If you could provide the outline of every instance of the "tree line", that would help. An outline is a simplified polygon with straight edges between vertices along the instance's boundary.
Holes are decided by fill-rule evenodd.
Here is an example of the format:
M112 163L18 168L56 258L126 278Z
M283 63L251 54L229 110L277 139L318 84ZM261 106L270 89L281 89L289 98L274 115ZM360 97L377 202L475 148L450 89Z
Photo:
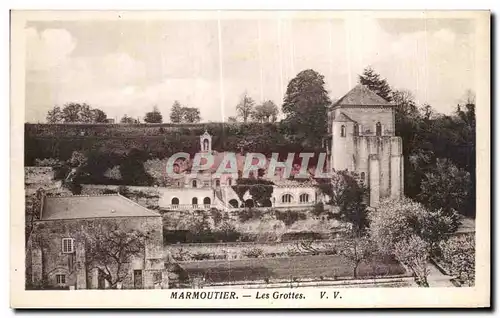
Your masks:
M94 108L85 103L71 103L64 104L63 107L55 106L47 112L46 119L47 123L105 123L109 121L105 112L100 109ZM279 110L276 104L272 100L267 100L257 106L255 101L245 92L236 106L236 110L237 116L230 116L227 121L233 123L240 120L245 123L251 121L261 123L273 123L277 121ZM184 106L177 100L175 100L171 109L169 118L171 123L178 124L198 123L202 120L199 108ZM146 113L143 118L144 123L163 123L163 116L156 105L152 110ZM139 118L134 118L126 114L118 121L123 124L138 124L142 122Z

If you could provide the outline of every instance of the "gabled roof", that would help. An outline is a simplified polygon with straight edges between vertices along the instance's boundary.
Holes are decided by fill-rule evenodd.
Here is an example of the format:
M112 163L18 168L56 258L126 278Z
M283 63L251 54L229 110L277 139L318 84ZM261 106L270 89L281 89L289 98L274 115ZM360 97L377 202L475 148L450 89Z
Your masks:
M43 201L41 216L41 220L73 219L90 218L123 217L150 217L159 216L161 215L148 209L129 199L118 194L109 194L107 195L95 195L89 196L85 195L45 197Z
M337 122L352 122L356 123L356 121L355 121L345 114L346 113L341 112L338 116L336 116L333 120Z
M332 107L343 106L392 106L392 104L381 97L367 87L361 84L358 84L340 99L334 103Z

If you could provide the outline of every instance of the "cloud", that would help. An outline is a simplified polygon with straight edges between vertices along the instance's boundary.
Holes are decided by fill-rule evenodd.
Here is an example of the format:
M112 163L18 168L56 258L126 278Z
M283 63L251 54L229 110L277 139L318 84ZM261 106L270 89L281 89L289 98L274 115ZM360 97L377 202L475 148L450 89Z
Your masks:
M39 33L35 28L27 28L26 30L27 70L44 71L49 70L65 63L66 60L76 46L76 42L75 41L69 32L63 29L47 29Z
M258 42L258 25L256 21L225 21L222 25L223 72L224 76L224 101L220 97L219 68L219 45L217 35L217 25L214 21L178 22L169 21L149 26L145 34L134 25L106 28L104 24L99 28L93 28L84 23L63 28L58 26L40 28L32 27L26 29L27 59L26 121L42 121L49 108L69 102L85 102L102 109L111 117L132 116L141 117L156 104L167 119L174 100L179 100L184 106L199 107L203 120L216 120L235 115L235 106L243 92L247 91L258 103L269 98L279 105L289 80L302 70L311 68L323 74L332 99L338 98L355 84L364 67L371 65L396 88L404 88L412 91L420 103L427 102L441 111L450 111L467 88L474 88L474 33L459 32L443 23L427 32L419 29L414 32L389 32L376 20L360 16L336 23L314 20L297 20L291 25L283 19L281 27L276 20L261 21L261 43ZM106 36L113 40L113 45L107 45L102 41L91 41L96 32L106 32Z

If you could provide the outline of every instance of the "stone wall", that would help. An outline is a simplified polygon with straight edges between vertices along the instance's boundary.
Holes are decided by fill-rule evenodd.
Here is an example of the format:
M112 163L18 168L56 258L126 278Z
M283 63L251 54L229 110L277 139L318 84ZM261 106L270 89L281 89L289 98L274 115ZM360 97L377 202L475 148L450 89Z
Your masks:
M128 277L123 283L123 288L133 288L133 269L145 270L163 268L163 233L161 217L152 217L107 218L89 219L47 220L35 222L35 228L33 234L33 243L32 254L33 264L32 269L34 281L44 280L48 286L57 287L56 274L66 274L66 286L74 286L78 289L97 288L92 283L90 269L85 267L85 235L92 235L97 227L108 229L116 226L121 230L128 232L136 230L146 234L151 238L147 240L145 251L134 257L134 261L127 265ZM62 252L62 238L74 238L76 253L66 254ZM145 264L148 260L159 265L149 267ZM144 287L151 287L151 281L144 280Z
M382 126L382 134L385 135L394 136L395 132L394 120L394 116L392 107L342 107L335 110L339 113L341 112L345 114L355 121L357 121L360 125L360 134L365 135L370 135L375 136L376 132L376 126L377 122L380 122Z

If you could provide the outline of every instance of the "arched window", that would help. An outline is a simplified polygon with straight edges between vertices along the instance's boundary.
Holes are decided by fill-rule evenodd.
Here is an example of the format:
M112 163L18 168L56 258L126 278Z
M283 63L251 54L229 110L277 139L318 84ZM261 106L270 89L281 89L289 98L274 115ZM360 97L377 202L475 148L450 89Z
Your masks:
M292 201L292 195L290 194L284 194L282 197L282 203L291 203Z
M356 124L354 126L354 134L355 136L359 136L359 126L360 125Z
M198 199L195 197L193 197L192 200L192 204L194 208L196 208L198 204Z
M175 197L173 199L172 197L171 204L174 205L178 205L179 203L179 199Z
M192 187L195 188L197 187L197 180L192 180Z
M220 179L216 179L216 183L215 181L217 187L220 186Z
M345 125L342 125L341 128L341 137L346 137L346 129Z
M300 203L308 203L309 201L309 195L305 193L301 194L299 197Z
M208 151L209 149L209 143L208 139L204 139L203 143L203 147L204 151Z
M227 181L227 183L230 187L232 184L232 178L228 178Z
M382 127L380 122L377 122L376 127L376 134L377 136L381 136L382 134Z
M203 200L203 204L204 204L206 208L210 208L211 200L209 197L205 197Z

